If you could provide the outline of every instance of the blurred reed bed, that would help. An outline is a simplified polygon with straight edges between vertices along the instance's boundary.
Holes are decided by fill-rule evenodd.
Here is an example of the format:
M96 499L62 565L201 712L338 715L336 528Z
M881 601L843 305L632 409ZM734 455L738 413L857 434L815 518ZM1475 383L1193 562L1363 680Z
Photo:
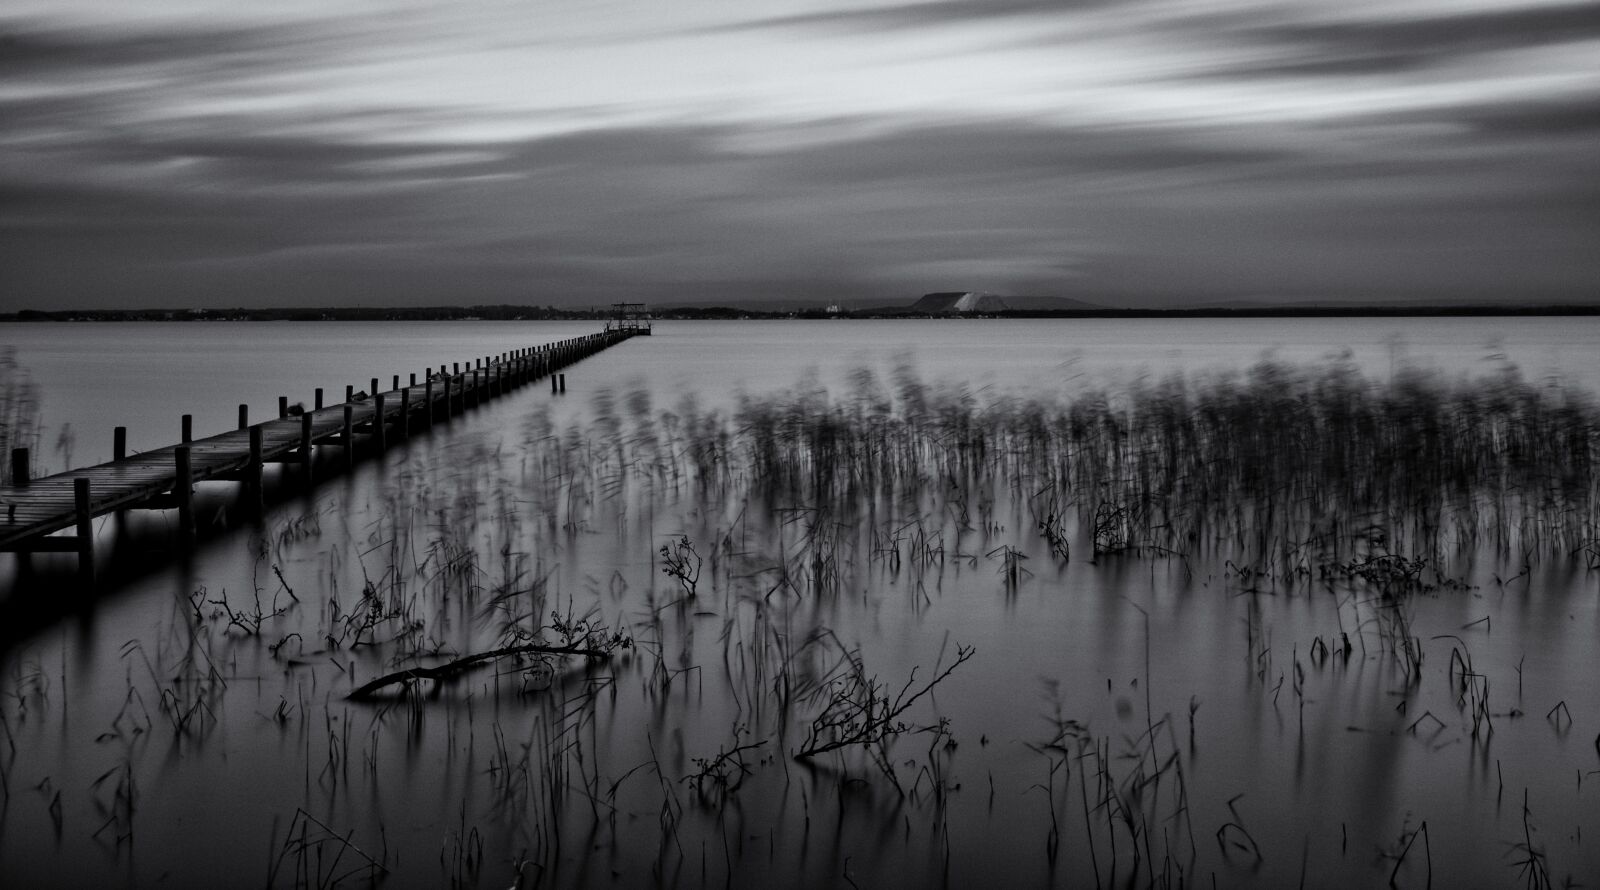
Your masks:
M74 725L110 726L88 751L99 778L60 791L24 828L60 844L65 826L88 825L128 857L182 807L146 790L189 774L210 785L251 736L261 772L299 782L231 785L267 838L266 886L784 885L961 883L1005 862L1006 874L1119 886L1184 887L1223 875L1254 886L1287 886L1309 842L1278 829L1311 824L1286 797L1247 821L1221 755L1197 767L1197 748L1225 749L1228 688L1243 683L1263 714L1285 707L1297 734L1397 745L1454 734L1476 746L1519 727L1524 667L1499 665L1474 634L1489 618L1437 637L1413 626L1419 591L1462 587L1443 573L1452 554L1494 551L1500 565L1595 557L1598 409L1587 394L1528 383L1509 365L1470 381L1404 368L1379 381L1338 360L1308 367L1264 361L1244 372L1172 377L1054 396L1025 396L927 383L909 363L884 376L859 369L840 393L812 379L717 411L687 395L659 409L648 387L597 391L582 418L563 422L545 401L488 435L420 438L360 484L283 514L256 534L233 589L196 587L175 598L153 637L122 644L104 707ZM1115 560L1167 560L1174 589L1198 593L1189 573L1222 591L1178 624L1242 604L1242 632L1205 641L1232 650L1245 673L1185 666L1183 684L1150 691L1165 647L1154 582L1118 589ZM1122 606L1139 614L1113 691L1111 667L1072 671L1071 651L1031 652L1026 620L976 640L982 611L1069 611L1097 638ZM1342 836L1315 860L1348 878L1432 867L1433 838L1406 820L1379 873ZM50 655L24 661L0 710L4 735L67 703L48 699ZM7 801L46 772L56 747L24 744L21 766L0 757L0 791ZM1043 568L1077 558L1107 587L1070 591ZM1336 595L1265 604L1258 592L1302 580ZM184 770L145 757L135 738L169 737ZM1032 565L1060 595L1016 605ZM219 849L264 844L217 828L207 837ZM992 698L1016 703L992 724L972 720ZM1358 736L1336 707L1349 702L1373 729ZM851 861L853 836L872 837L872 855ZM1523 832L1526 857L1544 867L1544 848ZM1425 646L1446 668L1423 671Z
M1246 371L1136 382L1122 391L1090 390L1069 398L1011 396L929 384L904 365L886 382L859 370L849 391L835 397L813 381L777 396L745 396L729 414L700 410L692 398L652 422L647 403L622 411L609 396L599 401L592 428L566 430L560 468L587 477L586 493L620 489L628 479L647 486L691 487L702 496L728 496L746 489L772 501L853 515L889 503L950 513L959 525L992 523L997 500L1022 502L1047 539L1069 550L1075 536L1095 555L1135 549L1190 557L1207 555L1281 572L1308 572L1350 556L1354 543L1427 556L1489 546L1500 556L1569 555L1593 544L1600 526L1595 472L1600 415L1592 396L1555 385L1531 385L1510 365L1470 381L1405 367L1380 382L1342 361L1304 367L1263 360Z

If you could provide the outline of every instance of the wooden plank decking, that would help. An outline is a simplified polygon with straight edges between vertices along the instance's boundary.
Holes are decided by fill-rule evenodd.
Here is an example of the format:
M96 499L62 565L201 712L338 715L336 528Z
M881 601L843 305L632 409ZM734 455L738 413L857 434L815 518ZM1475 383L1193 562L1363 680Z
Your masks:
M547 376L556 390L559 369L634 335L624 331L610 331L502 354L447 375L430 375L427 379L364 398L270 420L244 428L0 488L0 552L78 551L81 571L93 577L92 518L106 513L135 508L177 508L185 515L193 482L223 479L239 480L259 499L261 465L268 462L301 462L309 469L311 453L320 448L343 448L346 465L404 439L412 430L442 422L471 406ZM192 516L182 515L179 523L192 529ZM69 537L55 533L76 527L78 534ZM181 483L186 454L189 479ZM259 454L251 442L256 435L260 438ZM80 493L84 483L87 479L87 498Z

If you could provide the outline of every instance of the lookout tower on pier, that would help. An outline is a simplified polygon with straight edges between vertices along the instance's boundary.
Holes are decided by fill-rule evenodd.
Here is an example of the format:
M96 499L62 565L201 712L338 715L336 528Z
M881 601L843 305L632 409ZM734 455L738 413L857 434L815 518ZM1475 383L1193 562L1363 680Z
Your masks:
M613 305L612 317L606 321L605 332L626 332L632 335L651 335L651 320L644 303L618 303Z

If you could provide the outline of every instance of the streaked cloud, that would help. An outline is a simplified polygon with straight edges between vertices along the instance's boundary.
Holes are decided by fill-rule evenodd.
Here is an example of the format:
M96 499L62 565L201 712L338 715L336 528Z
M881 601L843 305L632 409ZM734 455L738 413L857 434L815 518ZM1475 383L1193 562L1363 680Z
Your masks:
M1600 300L1596 187L1600 153L1600 15L1593 4L1434 2L1323 4L1263 0L1084 2L934 0L905 4L563 4L480 2L444 6L251 9L184 3L115 8L43 3L0 24L0 234L10 255L0 276L0 305L598 302L626 294L658 300L914 296L926 290L991 289L1143 303L1243 297Z

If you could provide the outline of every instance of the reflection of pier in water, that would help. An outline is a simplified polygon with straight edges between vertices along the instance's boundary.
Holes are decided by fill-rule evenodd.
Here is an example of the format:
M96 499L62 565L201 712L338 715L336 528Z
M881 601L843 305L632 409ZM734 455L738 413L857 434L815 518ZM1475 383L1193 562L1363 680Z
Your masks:
M193 441L189 414L183 417L182 443L127 456L125 428L115 429L113 461L30 480L28 448L12 451L11 484L0 488L0 551L77 553L80 577L92 583L95 571L93 518L130 509L177 510L180 542L187 544L194 539L193 484L202 481L236 481L242 483L241 496L249 509L259 510L263 502L263 464L270 463L298 464L303 488L314 485L313 458L319 448L340 448L344 467L352 466L358 458L384 453L388 446L480 403L548 375L553 393L565 391L563 368L633 336L650 333L647 321L643 329L607 327L605 331L483 358L423 372L421 383L413 373L404 387L396 374L390 391L378 392L379 378L371 379L371 395L346 389L345 402L325 407L319 387L313 408L294 415L285 396L279 399L279 418L251 425L242 404L238 430Z

